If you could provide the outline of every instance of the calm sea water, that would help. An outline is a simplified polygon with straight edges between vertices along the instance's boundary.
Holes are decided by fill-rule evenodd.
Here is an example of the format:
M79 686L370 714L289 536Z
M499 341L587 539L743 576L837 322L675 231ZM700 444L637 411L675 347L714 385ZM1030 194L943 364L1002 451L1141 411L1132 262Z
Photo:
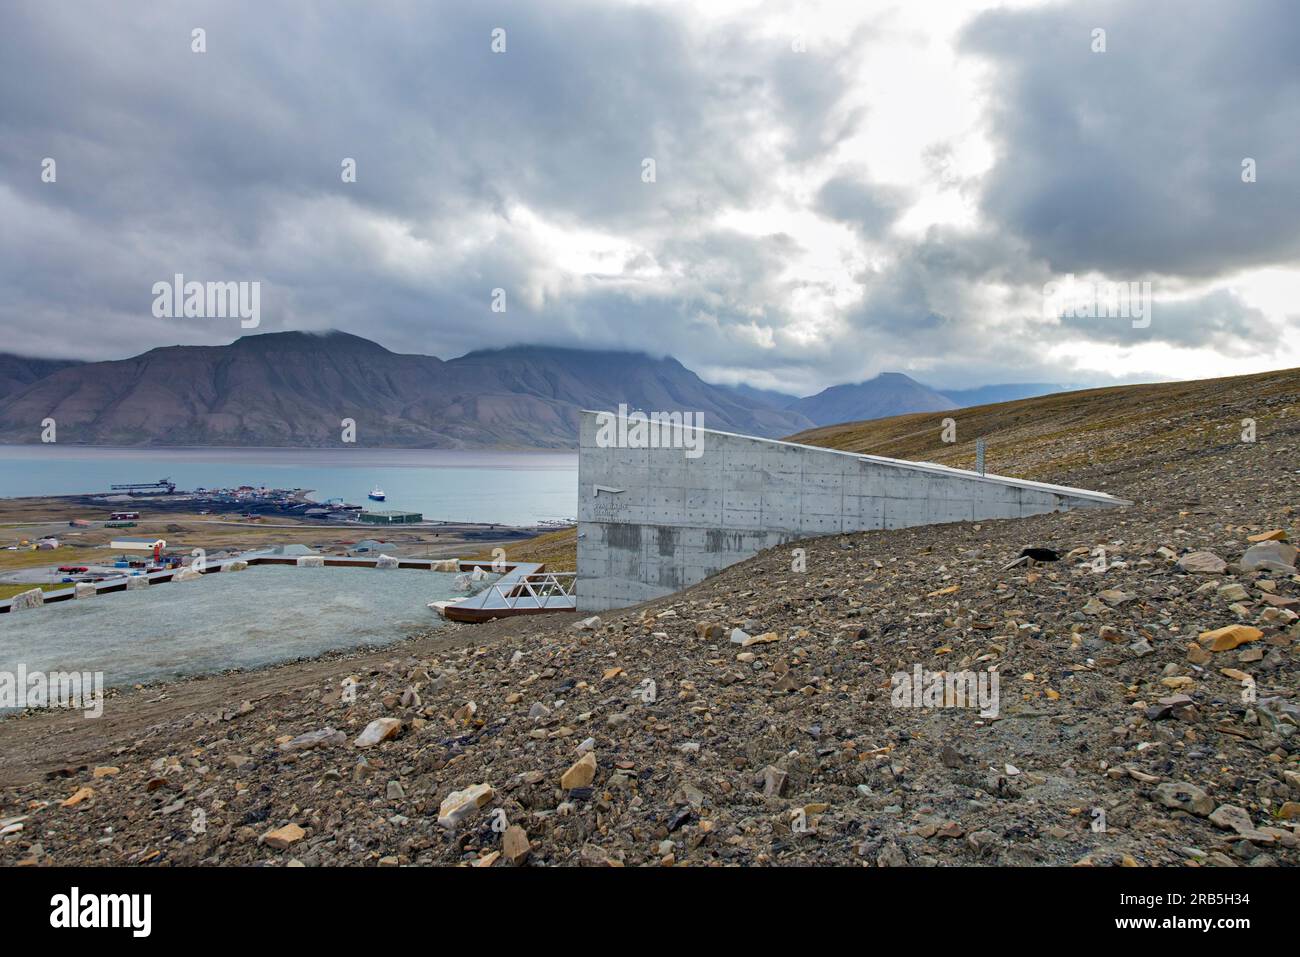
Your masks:
M331 450L227 449L128 449L47 445L0 446L0 497L107 492L111 484L150 482L167 476L182 490L246 485L312 489L314 499L342 498L352 504L422 512L426 519L518 525L574 518L577 506L577 453L565 452L345 449ZM382 505L367 502L367 492L377 484L388 494Z

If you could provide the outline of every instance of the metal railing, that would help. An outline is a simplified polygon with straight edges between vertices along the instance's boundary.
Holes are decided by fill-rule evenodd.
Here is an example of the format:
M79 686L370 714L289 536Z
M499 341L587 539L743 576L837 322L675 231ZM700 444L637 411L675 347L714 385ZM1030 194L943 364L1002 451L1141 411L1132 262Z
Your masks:
M553 601L558 605L574 599L576 591L576 572L541 572L531 574L519 579L494 582L478 596L478 602L469 599L461 603L463 607L499 607L495 602L489 606L489 597L499 598L506 608L516 608L520 599L531 598L537 602L537 607L548 608Z

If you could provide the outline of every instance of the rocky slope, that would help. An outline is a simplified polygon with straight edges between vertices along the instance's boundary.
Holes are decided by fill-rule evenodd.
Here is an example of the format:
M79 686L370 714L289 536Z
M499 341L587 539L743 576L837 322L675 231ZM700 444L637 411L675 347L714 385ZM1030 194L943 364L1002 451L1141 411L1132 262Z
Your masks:
M985 438L987 471L1012 476L1086 486L1090 466L1129 461L1133 472L1139 459L1156 470L1178 467L1186 455L1206 455L1238 443L1250 431L1260 438L1293 429L1300 407L1300 368L1242 376L1084 390L936 413L921 413L865 422L848 422L798 433L788 440L856 452L973 468L977 438ZM953 441L945 441L945 421L954 421Z
M1300 811L1300 579L1293 566L1256 563L1260 555L1294 556L1280 536L1299 537L1300 432L1293 395L1273 405L1253 444L1214 426L1239 412L1232 388L1201 405L1151 406L1127 455L1088 457L1100 434L1079 426L1036 459L1048 479L1107 490L1136 501L1130 508L834 536L767 552L685 592L575 628L576 615L469 626L384 651L128 693L110 700L100 722L50 713L0 723L0 863L609 865L828 864L857 866L1055 864L1230 866L1300 865ZM998 671L1001 696L996 716L967 707L896 707L890 680L919 666L928 671ZM1026 545L1055 551L1060 560L1008 567Z

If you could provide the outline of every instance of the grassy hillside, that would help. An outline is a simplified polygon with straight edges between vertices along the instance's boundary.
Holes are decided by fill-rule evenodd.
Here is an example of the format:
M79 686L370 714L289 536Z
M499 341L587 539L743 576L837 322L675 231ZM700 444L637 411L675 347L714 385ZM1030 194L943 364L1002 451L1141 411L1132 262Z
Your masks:
M508 560L522 562L540 562L545 564L548 571L576 571L576 552L577 532L576 527L569 527L537 536L505 547ZM493 556L490 550L472 557L482 561L492 560Z
M856 452L970 468L974 467L976 438L986 439L986 471L1023 478L1076 483L1091 474L1122 472L1139 458L1162 457L1168 465L1176 465L1178 457L1241 442L1242 419L1254 419L1257 436L1295 432L1300 411L1300 368L1239 377L1093 389L935 413L919 413L884 419L827 426L795 434L790 441ZM942 442L943 421L949 417L956 422L956 443Z

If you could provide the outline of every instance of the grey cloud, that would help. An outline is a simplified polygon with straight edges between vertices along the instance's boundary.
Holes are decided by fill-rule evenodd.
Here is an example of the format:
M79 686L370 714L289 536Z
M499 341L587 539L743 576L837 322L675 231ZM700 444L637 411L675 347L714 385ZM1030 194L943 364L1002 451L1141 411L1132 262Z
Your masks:
M1109 316L1062 316L1058 322L1066 333L1091 341L1126 347L1155 342L1183 348L1212 348L1222 355L1236 357L1275 353L1279 344L1280 329L1262 311L1250 306L1231 290L1217 290L1203 296L1181 301L1152 301L1149 316L1140 317L1136 326L1131 318Z
M1244 0L1226 5L1210 0L1147 0L1136 3L1112 1L983 14L966 30L965 47L988 58L995 67L990 90L999 160L984 184L983 207L992 221L1016 231L1060 272L1097 269L1125 279L1148 279L1152 273L1206 278L1260 265L1295 262L1300 256L1300 69L1300 11L1291 0ZM1258 182L1246 185L1241 179L1241 161L1247 156L1258 162ZM1094 54L1090 47L1093 28L1106 29L1107 52Z
M866 238L879 240L907 205L906 193L895 188L874 184L850 175L840 174L826 181L817 194L818 209L825 215L838 221L850 224Z
M870 24L800 54L758 18L700 32L686 7L612 6L593 0L544 4L391 2L374 9L339 0L114 6L20 0L8 6L0 39L0 311L9 349L110 359L162 344L228 342L241 332L232 322L157 320L149 312L152 282L171 277L262 280L263 330L343 328L398 350L451 356L476 348L529 342L670 352L690 367L802 393L894 368L952 386L1018 378L1069 382L1070 368L1044 363L1040 326L989 313L980 292L992 282L1031 296L1057 268L1210 274L1297 255L1295 103L1295 15L1259 0L1236 22L1205 12L1221 37L1194 37L1180 6L1161 5L1155 28L1123 6L983 16L967 33L967 48L991 59L1006 99L993 118L1000 159L986 183L953 179L945 143L925 155L928 174L967 193L982 186L986 221L964 231L936 227L918 240L882 239L912 196L871 181L839 147L865 120L853 72ZM824 273L790 276L785 268L801 250L779 227L759 236L718 226L720 211L750 212L791 197L774 184L797 182L799 195L817 182L811 211L854 227L863 249L862 302L807 336L795 302L803 289L831 289ZM537 278L559 255L521 226L521 206L557 228L612 236L630 248L571 288L547 288ZM1227 303L1185 319L1190 332L1170 344L1220 343L1249 350ZM1111 52L1095 62L1078 54L1097 15L1110 27ZM1259 158L1260 183L1240 186L1234 151ZM40 183L39 160L58 158L58 184ZM208 53L190 53L190 29L207 29ZM358 160L358 183L340 183L342 157ZM505 27L509 52L491 54L490 30ZM506 315L488 310L494 287L509 293ZM658 182L641 183L641 160L656 159ZM1074 335L1104 342L1108 330L1077 328Z
M451 351L476 327L482 346L496 341L481 323L490 288L520 289L551 252L516 243L510 209L519 203L561 228L596 229L631 238L670 258L675 240L722 208L746 206L765 195L764 183L794 143L808 156L843 136L844 49L789 62L789 46L741 29L700 38L673 12L582 1L546 5L394 3L379 12L340 2L113 8L87 4L54 5L19 3L0 35L0 187L14 216L0 241L0 278L13 290L5 321L40 348L52 338L30 319L35 308L62 317L61 341L87 357L122 354L165 341L225 341L230 331L216 326L160 327L147 311L151 283L170 274L263 280L269 327L347 327L359 314L368 317L360 332L391 343L418 342ZM377 216L411 238L468 258L448 277L397 277L360 224ZM465 230L491 229L490 255L463 252ZM40 183L39 162L46 155L58 161L58 184ZM357 183L343 185L339 176L342 157L357 159ZM206 29L208 53L190 52L190 29ZM491 29L507 30L507 53L490 52ZM657 162L657 183L640 181L645 157Z

